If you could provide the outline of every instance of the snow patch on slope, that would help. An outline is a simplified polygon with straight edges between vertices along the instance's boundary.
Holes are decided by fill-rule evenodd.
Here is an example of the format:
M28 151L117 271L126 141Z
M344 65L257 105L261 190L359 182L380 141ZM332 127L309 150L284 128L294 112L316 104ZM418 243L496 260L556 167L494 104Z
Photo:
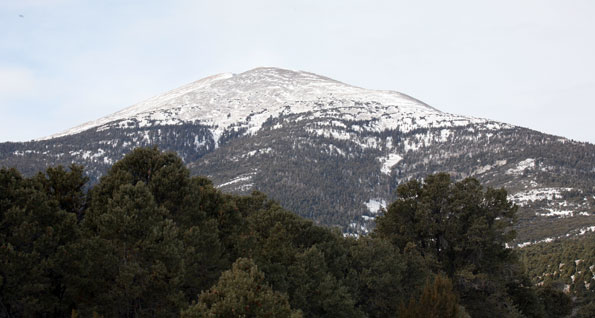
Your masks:
M518 192L512 195L509 195L509 199L516 203L516 204L520 206L524 206L533 201L548 200L550 201L557 197L559 197L562 195L562 191L570 191L574 188L538 188L525 191Z
M499 167L507 164L507 160L498 160L493 164L489 165L485 165L478 168L471 174L473 175L477 175L485 173L489 171L495 167Z
M526 169L531 169L535 167L535 159L529 158L518 163L517 166L506 171L506 174L513 175L519 175L523 173Z
M564 237L581 236L587 233L591 232L595 232L595 226L587 226L589 227L585 227L577 229L571 231L565 235L560 236L556 237L549 237L541 240L533 241L529 241L517 244L517 247L521 247L520 248L535 244L546 242L547 243L554 241L554 240L564 238ZM561 264L560 267L561 267L565 264Z
M374 198L365 203L366 206L370 212L370 213L375 214L379 213L382 208L383 210L386 206L386 201L382 199L376 198Z
M240 175L229 181L215 186L217 187L215 188L220 188L234 186L236 190L245 191L253 187L253 183L248 183L257 172L251 172L244 174Z
M570 210L565 210L549 209L545 209L549 211L548 213L537 213L535 214L539 216L554 217L570 217L574 216L574 211Z
M393 167L404 158L397 154L389 154L388 156L379 158L378 159L382 165L381 168L381 172L385 174L390 175L391 172Z

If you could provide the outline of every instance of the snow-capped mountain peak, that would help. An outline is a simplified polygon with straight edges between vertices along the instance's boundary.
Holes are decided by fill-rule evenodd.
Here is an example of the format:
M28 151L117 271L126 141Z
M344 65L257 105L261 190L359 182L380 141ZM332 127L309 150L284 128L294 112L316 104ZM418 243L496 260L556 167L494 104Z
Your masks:
M77 133L93 128L101 129L116 125L121 128L144 127L158 125L174 125L188 123L197 123L210 127L216 145L219 138L226 130L246 128L246 133L253 134L260 130L264 122L268 119L290 114L308 114L309 118L331 113L345 120L371 120L375 123L366 128L377 132L392 128L407 131L422 127L438 127L457 126L486 121L482 119L451 115L437 110L407 95L393 91L382 91L360 88L308 72L266 67L262 67L238 74L223 73L205 78L144 101L108 116L95 120L43 139L49 139Z

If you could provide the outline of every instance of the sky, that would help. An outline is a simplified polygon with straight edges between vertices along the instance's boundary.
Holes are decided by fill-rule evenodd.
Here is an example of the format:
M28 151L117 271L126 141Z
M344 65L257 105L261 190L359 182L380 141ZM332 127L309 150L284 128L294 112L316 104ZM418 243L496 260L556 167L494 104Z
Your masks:
M0 0L0 141L25 141L50 135L104 116L156 95L210 75L227 72L240 73L263 65L312 72L353 85L373 89L395 90L412 96L444 112L492 119L580 141L595 143L595 18L595 0L484 1L383 1L257 0L245 1L58 0Z

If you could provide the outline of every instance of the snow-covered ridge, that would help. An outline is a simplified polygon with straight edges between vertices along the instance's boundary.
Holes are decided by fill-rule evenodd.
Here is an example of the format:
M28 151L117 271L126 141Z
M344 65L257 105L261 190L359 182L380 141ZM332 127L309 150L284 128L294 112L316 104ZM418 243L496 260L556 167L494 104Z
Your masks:
M290 114L310 114L310 116L334 114L346 120L370 120L374 123L369 127L362 127L374 131L383 131L387 129L398 129L405 132L420 128L462 126L481 123L489 129L496 129L504 125L483 119L455 115L444 113L402 93L391 91L380 91L361 88L342 83L313 73L272 68L258 68L239 74L226 73L208 77L147 100L105 117L41 139L49 139L78 133L93 128L100 129L134 127L144 127L154 125L172 125L188 123L198 123L210 127L216 145L224 130L243 128L250 134L256 133L267 119Z
M93 121L88 122L70 129L63 132L39 139L40 140L50 139L74 134L115 121L124 120L137 117L141 114L157 110L164 110L168 108L163 106L165 106L185 95L194 91L207 88L213 83L226 78L233 76L231 73L223 73L204 78L165 93L154 97L124 109L120 111Z

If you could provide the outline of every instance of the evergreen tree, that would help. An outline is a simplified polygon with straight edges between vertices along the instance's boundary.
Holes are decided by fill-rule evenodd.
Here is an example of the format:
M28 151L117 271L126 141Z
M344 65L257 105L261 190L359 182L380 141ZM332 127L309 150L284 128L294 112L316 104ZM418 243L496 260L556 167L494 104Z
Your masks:
M537 294L539 298L545 306L545 311L547 318L559 318L568 316L572 311L572 301L570 297L561 291L554 289L549 286L537 289Z
M458 304L457 296L452 289L452 282L447 278L439 275L435 277L433 282L428 281L425 286L421 295L418 300L412 297L407 306L401 305L398 316L400 318L416 318L420 317L433 318L456 318L465 316Z
M71 164L68 171L61 166L48 168L45 174L38 173L37 178L43 185L46 193L56 200L57 200L61 209L75 214L81 220L86 198L85 186L89 179L84 173L83 167L79 165Z
M240 258L232 266L231 270L224 272L215 286L199 295L198 302L182 312L182 317L186 318L199 317L216 317L227 318L244 317L248 318L281 317L301 317L300 312L292 311L286 295L273 291L264 279L264 275L250 259Z
M137 148L127 155L121 160L115 163L105 176L101 178L101 182L94 187L92 191L93 204L98 205L105 205L112 194L118 190L119 186L126 184L135 185L139 182L143 182L147 187L151 193L156 204L163 207L175 218L179 208L183 208L182 202L189 193L189 183L190 181L189 172L179 157L173 153L162 153L155 147L152 148Z
M428 176L423 182L411 181L398 187L398 199L388 207L387 213L377 219L376 236L388 240L401 249L415 248L434 272L444 273L455 281L455 288L461 297L461 301L472 315L485 315L486 307L493 316L514 316L518 314L507 292L507 286L520 283L516 279L522 272L513 250L506 249L505 244L514 238L514 233L510 228L515 218L516 206L509 202L505 190L484 189L477 180L470 178L454 183L448 174L441 173Z
M92 209L87 212L83 223L85 238L81 243L82 254L89 256L82 258L79 291L84 298L80 300L80 312L88 316L94 311L102 315L113 317L168 316L175 316L176 308L183 307L183 296L181 289L183 274L183 250L176 225L170 220L165 218L167 212L164 208L158 207L148 187L140 180L135 186L126 184L119 187L112 195L105 207L92 203Z
M350 293L350 289L340 280L336 278L328 267L323 252L316 246L314 246L304 252L297 255L296 259L296 263L289 268L289 276L290 286L289 290L290 300L293 307L301 309L306 317L365 317L365 314L356 306L354 295Z
M414 180L398 187L399 198L388 207L387 213L377 219L376 235L389 240L403 251L408 243L413 243L428 261L435 261L437 268L452 276L456 270L465 269L475 273L493 271L504 262L510 260L510 251L505 248L505 243L514 239L514 234L510 229L517 208L507 200L505 190L483 189L477 180L470 178L453 184L448 174L442 173L428 176L423 183Z
M522 273L509 282L507 287L507 292L515 306L524 316L537 318L544 317L549 317L547 313L547 303L545 302L543 297L539 297L535 287L533 287L525 273Z
M227 254L219 237L219 233L216 220L209 220L198 226L193 226L183 231L181 240L184 246L183 258L184 262L184 278L182 286L185 295L188 302L195 298L200 292L207 289L215 283L223 270L229 268L230 263L227 258Z
M576 317L577 318L590 318L595 317L595 301L592 300L591 302L587 304L582 306L578 311Z
M62 210L59 202L54 194L45 192L43 177L23 178L15 169L0 169L0 314L6 316L37 316L42 314L49 317L60 317L69 313L72 305L71 292L68 287L67 283L71 270L73 244L79 239L76 215ZM66 183L53 179L55 185L66 192L77 191Z
M351 276L355 281L356 291L356 306L366 313L369 317L393 317L398 308L398 304L404 299L407 294L405 289L412 286L407 286L407 261L406 257L399 253L398 249L393 246L388 242L382 240L363 237L353 241L349 251L350 263L348 266ZM415 275L408 278L415 279Z

